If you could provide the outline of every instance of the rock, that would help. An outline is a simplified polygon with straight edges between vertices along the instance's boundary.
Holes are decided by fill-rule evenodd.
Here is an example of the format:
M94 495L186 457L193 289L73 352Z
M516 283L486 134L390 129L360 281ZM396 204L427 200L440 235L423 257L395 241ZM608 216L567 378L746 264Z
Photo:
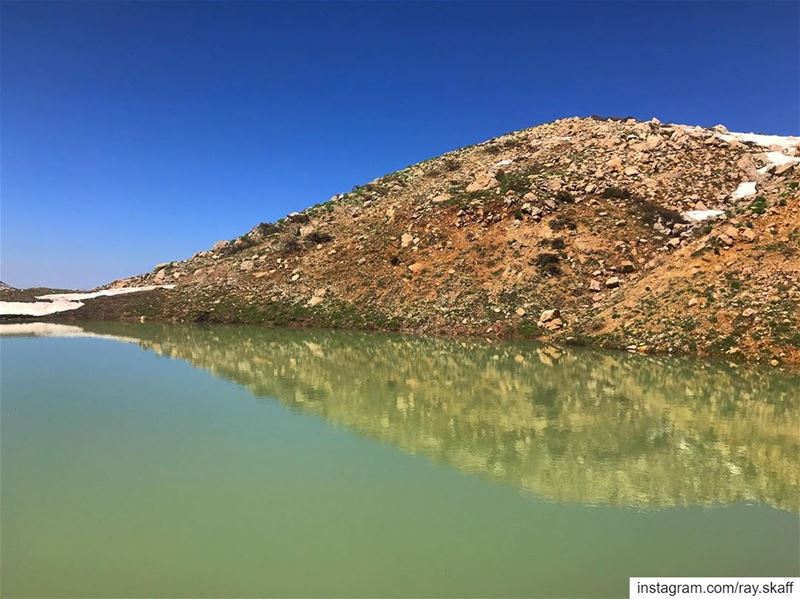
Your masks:
M739 231L739 235L744 241L749 242L753 242L756 238L756 233L752 229L748 228L744 228Z
M597 292L602 290L602 285L599 281L595 279L591 279L589 285L589 287L590 291Z
M298 273L296 273L289 279L293 282L295 282L300 279L300 274Z
M549 310L544 310L541 314L539 318L539 323L545 323L557 318L560 318L560 309L547 309Z
M681 245L681 241L680 238L671 238L667 243L667 245L673 248L677 248Z
M788 162L790 163L783 164L775 167L774 172L775 176L783 176L791 173L795 166L795 162Z
M230 245L230 242L226 240L221 240L217 242L211 247L212 251L220 251L226 248Z
M167 274L165 269L162 269L157 272L154 277L154 281L159 282L161 282L165 280Z
M323 298L315 295L311 297L307 303L308 308L309 307L313 307L323 302Z
M690 307L697 305L699 302L700 301L696 298L691 298L688 302L687 306L688 305Z
M624 169L624 174L627 176L634 176L638 175L638 169L635 167L631 166Z
M415 274L424 271L426 268L426 264L422 262L417 262L408 266L408 270Z
M657 135L649 135L646 139L645 143L648 148L652 150L656 148L661 145L662 141L661 136Z
M308 223L310 220L309 216L305 214L296 212L292 212L287 215L286 218L287 221L293 223Z
M621 263L620 268L620 272L625 273L631 273L635 271L635 266L633 262L629 261L625 261Z
M617 277L612 277L608 279L607 279L604 285L608 288L616 288L620 286L620 279Z
M734 240L738 238L739 230L735 227L729 225L723 229L722 233L727 236Z
M526 311L524 308L520 307L516 309L515 312L518 316L522 317L526 315Z
M498 186L499 184L495 176L488 173L484 173L475 177L475 179L466 187L466 191L469 192L480 191L490 189Z
M612 169L620 170L622 167L622 160L618 156L614 156L606 162L606 166Z
M752 180L758 177L758 170L752 155L750 154L744 154L736 161L736 166L745 173L748 179Z
M754 315L756 312L754 309L750 308L746 308L742 313L742 317L748 318Z
M412 235L408 233L404 233L401 237L401 247L405 248L409 246L413 240L413 236Z
M540 322L539 325L547 330L552 331L556 330L563 327L563 321L559 318L555 318L551 320L546 322Z
M442 193L434 197L432 200L433 203L442 203L447 201L451 198L450 194L446 193Z
M251 260L247 260L240 263L240 270L243 271L252 271L254 268L254 262Z
M590 193L594 192L597 188L597 187L594 183L590 183L588 184L587 184L584 190L586 193Z

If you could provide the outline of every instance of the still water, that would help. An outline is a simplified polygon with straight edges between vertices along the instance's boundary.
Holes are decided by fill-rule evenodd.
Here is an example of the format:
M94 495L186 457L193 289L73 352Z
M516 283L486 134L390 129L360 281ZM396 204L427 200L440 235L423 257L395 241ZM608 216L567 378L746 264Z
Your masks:
M39 327L51 336L4 336L2 342L2 597L518 596L533 597L627 597L628 576L798 576L800 567L800 377L719 364L522 344L503 345L353 333L224 327L95 324L82 327Z

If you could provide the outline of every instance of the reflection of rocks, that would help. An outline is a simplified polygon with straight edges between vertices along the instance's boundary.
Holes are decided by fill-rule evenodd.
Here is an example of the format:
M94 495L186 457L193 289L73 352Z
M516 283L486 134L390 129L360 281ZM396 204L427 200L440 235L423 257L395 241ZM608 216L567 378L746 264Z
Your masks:
M743 502L763 502L789 510L800 510L800 401L797 378L760 371L742 371L701 362L560 349L533 344L486 345L474 342L317 331L290 331L243 328L108 324L91 327L100 332L139 338L142 346L163 355L184 359L219 376L246 386L257 396L276 398L294 409L317 414L336 424L468 471L513 484L551 500L642 507Z

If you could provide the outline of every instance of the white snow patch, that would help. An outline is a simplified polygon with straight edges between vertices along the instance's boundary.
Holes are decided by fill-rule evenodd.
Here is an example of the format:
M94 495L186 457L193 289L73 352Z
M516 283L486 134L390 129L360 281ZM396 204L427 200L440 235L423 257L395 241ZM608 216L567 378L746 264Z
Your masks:
M751 181L740 183L736 190L732 193L732 199L736 200L755 195L756 191L756 183Z
M113 296L146 291L151 291L159 288L172 289L176 285L162 285L158 286L126 287L111 289L106 289L94 292L69 293L61 294L48 294L36 297L37 299L46 300L57 300L78 301L106 296Z
M683 217L689 220L697 222L702 221L709 219L716 218L725 214L723 210L691 210L682 213Z
M31 336L54 337L66 337L70 338L81 337L99 338L132 343L136 343L140 340L132 337L93 333L85 330L78 326L39 322L32 322L30 323L6 324L0 324L0 337L5 336Z
M791 163L800 163L800 158L796 157L788 156L781 152L772 151L765 154L768 164L757 171L760 174L765 174L774 166L780 166Z
M48 294L35 298L46 301L34 302L0 302L0 315L11 316L42 316L77 309L84 305L82 300L86 300L104 296L112 296L145 291L149 291L159 288L172 289L176 285L159 285L161 286L127 287L102 290L94 292L82 293Z
M43 316L60 312L77 309L84 305L82 302L78 302L66 300L56 300L56 301L26 302L0 302L0 315L9 316L9 315L28 316Z
M729 142L736 140L745 143L749 142L763 147L780 146L786 150L790 149L795 146L800 145L800 137L792 136L784 136L763 134L730 132L726 134L717 133L718 137L723 140Z

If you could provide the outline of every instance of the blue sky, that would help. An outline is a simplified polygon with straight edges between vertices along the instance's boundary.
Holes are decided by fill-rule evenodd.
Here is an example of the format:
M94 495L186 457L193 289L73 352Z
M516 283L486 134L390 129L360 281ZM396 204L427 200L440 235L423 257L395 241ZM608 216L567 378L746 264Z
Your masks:
M23 2L4 1L2 5L2 106L0 279L17 286L88 287L152 268L155 263L187 257L221 239L237 237L260 221L273 220L408 164L512 130L571 115L626 115L710 126L721 122L733 130L791 134L800 133L800 2L421 3Z

